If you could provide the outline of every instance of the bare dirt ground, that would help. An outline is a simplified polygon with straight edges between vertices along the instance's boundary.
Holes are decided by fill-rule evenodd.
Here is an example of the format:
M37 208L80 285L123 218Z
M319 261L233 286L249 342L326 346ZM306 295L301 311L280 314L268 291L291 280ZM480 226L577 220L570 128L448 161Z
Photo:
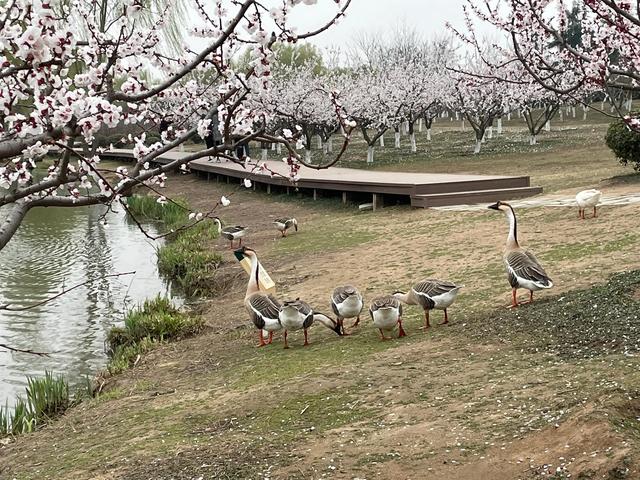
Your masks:
M423 331L422 313L410 306L405 315L406 338L381 343L366 317L352 335L342 338L317 325L310 330L312 345L303 349L300 334L293 334L293 348L283 351L279 335L272 346L256 349L257 335L242 306L246 277L222 238L217 246L228 261L222 270L234 279L228 293L200 305L209 327L204 335L156 348L130 371L114 379L100 398L85 402L45 429L16 439L0 448L0 478L37 479L242 479L246 478L301 479L451 479L640 478L638 441L640 437L640 371L636 352L613 350L586 356L564 355L545 346L565 342L562 332L547 329L530 342L531 331L520 331L520 325L537 310L541 322L554 323L544 312L576 289L604 283L611 273L640 268L638 206L605 207L598 218L580 221L572 208L533 208L518 212L520 244L534 251L556 283L553 291L539 294L539 302L511 311L505 310L510 292L500 260L508 225L498 212L445 212L394 207L364 214L327 199L316 202L250 191L236 185L214 184L188 176L168 181L169 195L183 194L194 208L204 210L221 196L231 194L232 204L219 212L225 223L250 226L247 244L257 250L263 264L278 284L279 298L301 297L322 311L330 312L329 294L336 285L356 284L367 298L407 287L421 278L438 277L466 285L450 312L452 324ZM545 166L531 168L539 178L550 178L556 194L576 194L573 185L605 185L608 193L638 192L639 182L609 178L624 172L609 158L594 158L590 145L572 150L570 162L580 161L583 170L571 175L568 188ZM300 221L300 231L282 240L271 224L274 217L293 214ZM585 311L567 311L579 330ZM431 316L439 323L440 311Z

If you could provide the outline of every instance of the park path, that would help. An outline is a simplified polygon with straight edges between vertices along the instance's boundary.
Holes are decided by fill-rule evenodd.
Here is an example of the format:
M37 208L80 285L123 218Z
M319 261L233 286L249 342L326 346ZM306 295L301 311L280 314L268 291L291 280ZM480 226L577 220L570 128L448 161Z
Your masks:
M514 208L556 207L577 207L575 197L543 196L525 200L516 200L509 202ZM640 203L640 193L629 193L631 194L611 195L603 195L598 206L620 206ZM449 211L473 211L482 210L487 208L487 202L477 204L468 204L437 207L432 207L433 209Z

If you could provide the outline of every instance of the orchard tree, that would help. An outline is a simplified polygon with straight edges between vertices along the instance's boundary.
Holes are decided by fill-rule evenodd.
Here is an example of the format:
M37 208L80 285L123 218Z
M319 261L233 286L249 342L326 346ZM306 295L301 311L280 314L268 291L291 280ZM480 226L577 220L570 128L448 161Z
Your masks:
M482 144L485 139L485 134L488 128L493 125L494 119L502 115L505 111L505 107L508 103L508 90L503 82L496 81L496 70L482 61L476 56L469 59L462 65L452 70L452 75L455 82L454 90L449 103L450 108L461 113L474 130L476 143L474 149L474 154L480 153Z
M143 185L157 192L165 183L165 173L199 158L217 156L237 161L227 153L238 145L252 140L278 142L285 146L293 180L301 159L292 144L297 140L295 131L290 137L271 135L264 129L274 112L250 107L249 99L270 89L273 48L278 42L293 43L313 36L329 28L347 10L350 0L325 0L335 6L335 13L329 18L318 21L318 29L297 34L287 20L292 8L313 9L314 0L290 0L270 9L257 0L218 0L214 2L194 1L198 18L190 34L201 39L198 48L188 46L173 54L163 47L162 39L170 22L174 2L166 2L166 8L152 8L140 0L117 0L106 4L111 10L109 22L104 23L99 1L65 2L58 0L14 0L0 5L1 78L0 147L0 250L9 241L30 209L49 206L72 207L119 202L137 186ZM99 155L85 156L75 147L86 145L90 152L100 129L112 129L123 125L132 126L139 130L134 140L134 164L113 170L100 166ZM196 135L207 136L216 116L222 143L159 166L153 165L156 158ZM157 142L148 141L147 133L161 122L162 105L179 105L182 110L174 111L173 128ZM239 45L250 45L252 60L245 71L235 71L229 61ZM327 92L337 120L345 127L344 147L351 128L335 93ZM44 176L35 175L36 163L46 155L55 157ZM312 168L325 168L338 162L339 156ZM205 74L210 76L208 83L200 80Z
M471 14L505 32L513 54L512 59L521 63L532 78L544 88L557 94L571 97L577 101L582 100L584 91L605 91L611 98L613 92L638 92L640 86L640 3L629 0L576 0L573 4L581 7L567 13L567 2L563 0L467 0L467 24L470 32L466 37L470 43L477 45ZM630 128L640 131L640 117L621 108L619 103L613 102L613 114L623 119ZM580 31L576 33L576 24L580 24Z

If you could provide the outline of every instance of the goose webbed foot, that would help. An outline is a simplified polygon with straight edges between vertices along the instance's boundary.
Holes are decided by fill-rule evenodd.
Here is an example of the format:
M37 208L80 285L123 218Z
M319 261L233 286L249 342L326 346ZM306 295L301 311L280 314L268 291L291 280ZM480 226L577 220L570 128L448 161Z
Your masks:
M430 310L426 310L424 311L425 317L425 325L424 327L425 331L430 328L429 311Z
M267 343L265 343L262 330L258 330L259 336L259 345L258 343L257 347L263 347L267 345Z
M389 338L387 336L386 338L382 329L379 329L381 336L381 341L383 341L392 340Z
M448 310L444 309L444 321L439 324L441 325L445 325L449 323L447 311Z
M351 327L352 328L357 327L359 325L360 321L360 317L359 314L356 318L356 320Z

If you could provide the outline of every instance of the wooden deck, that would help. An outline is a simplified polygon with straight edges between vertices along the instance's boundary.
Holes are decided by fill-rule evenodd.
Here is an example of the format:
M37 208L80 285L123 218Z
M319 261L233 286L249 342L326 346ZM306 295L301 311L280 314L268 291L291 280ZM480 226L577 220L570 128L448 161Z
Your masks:
M477 203L528 197L543 192L541 187L530 186L529 176L505 176L442 174L376 171L336 167L323 170L316 170L302 166L299 172L299 179L295 186L299 189L310 189L315 199L325 191L342 192L343 203L347 201L349 194L368 195L374 209L383 206L386 200L404 201L414 207L420 208ZM190 162L189 166L194 173L209 180L222 181L249 179L256 185L263 185L270 194L272 186L287 189L293 185L285 178L263 173L246 171L242 166L232 162L201 159ZM114 149L99 155L104 159L131 162L133 158L132 150ZM190 152L171 151L157 158L155 162L163 164L188 154ZM284 176L288 175L288 168L284 162L267 161L268 168Z

